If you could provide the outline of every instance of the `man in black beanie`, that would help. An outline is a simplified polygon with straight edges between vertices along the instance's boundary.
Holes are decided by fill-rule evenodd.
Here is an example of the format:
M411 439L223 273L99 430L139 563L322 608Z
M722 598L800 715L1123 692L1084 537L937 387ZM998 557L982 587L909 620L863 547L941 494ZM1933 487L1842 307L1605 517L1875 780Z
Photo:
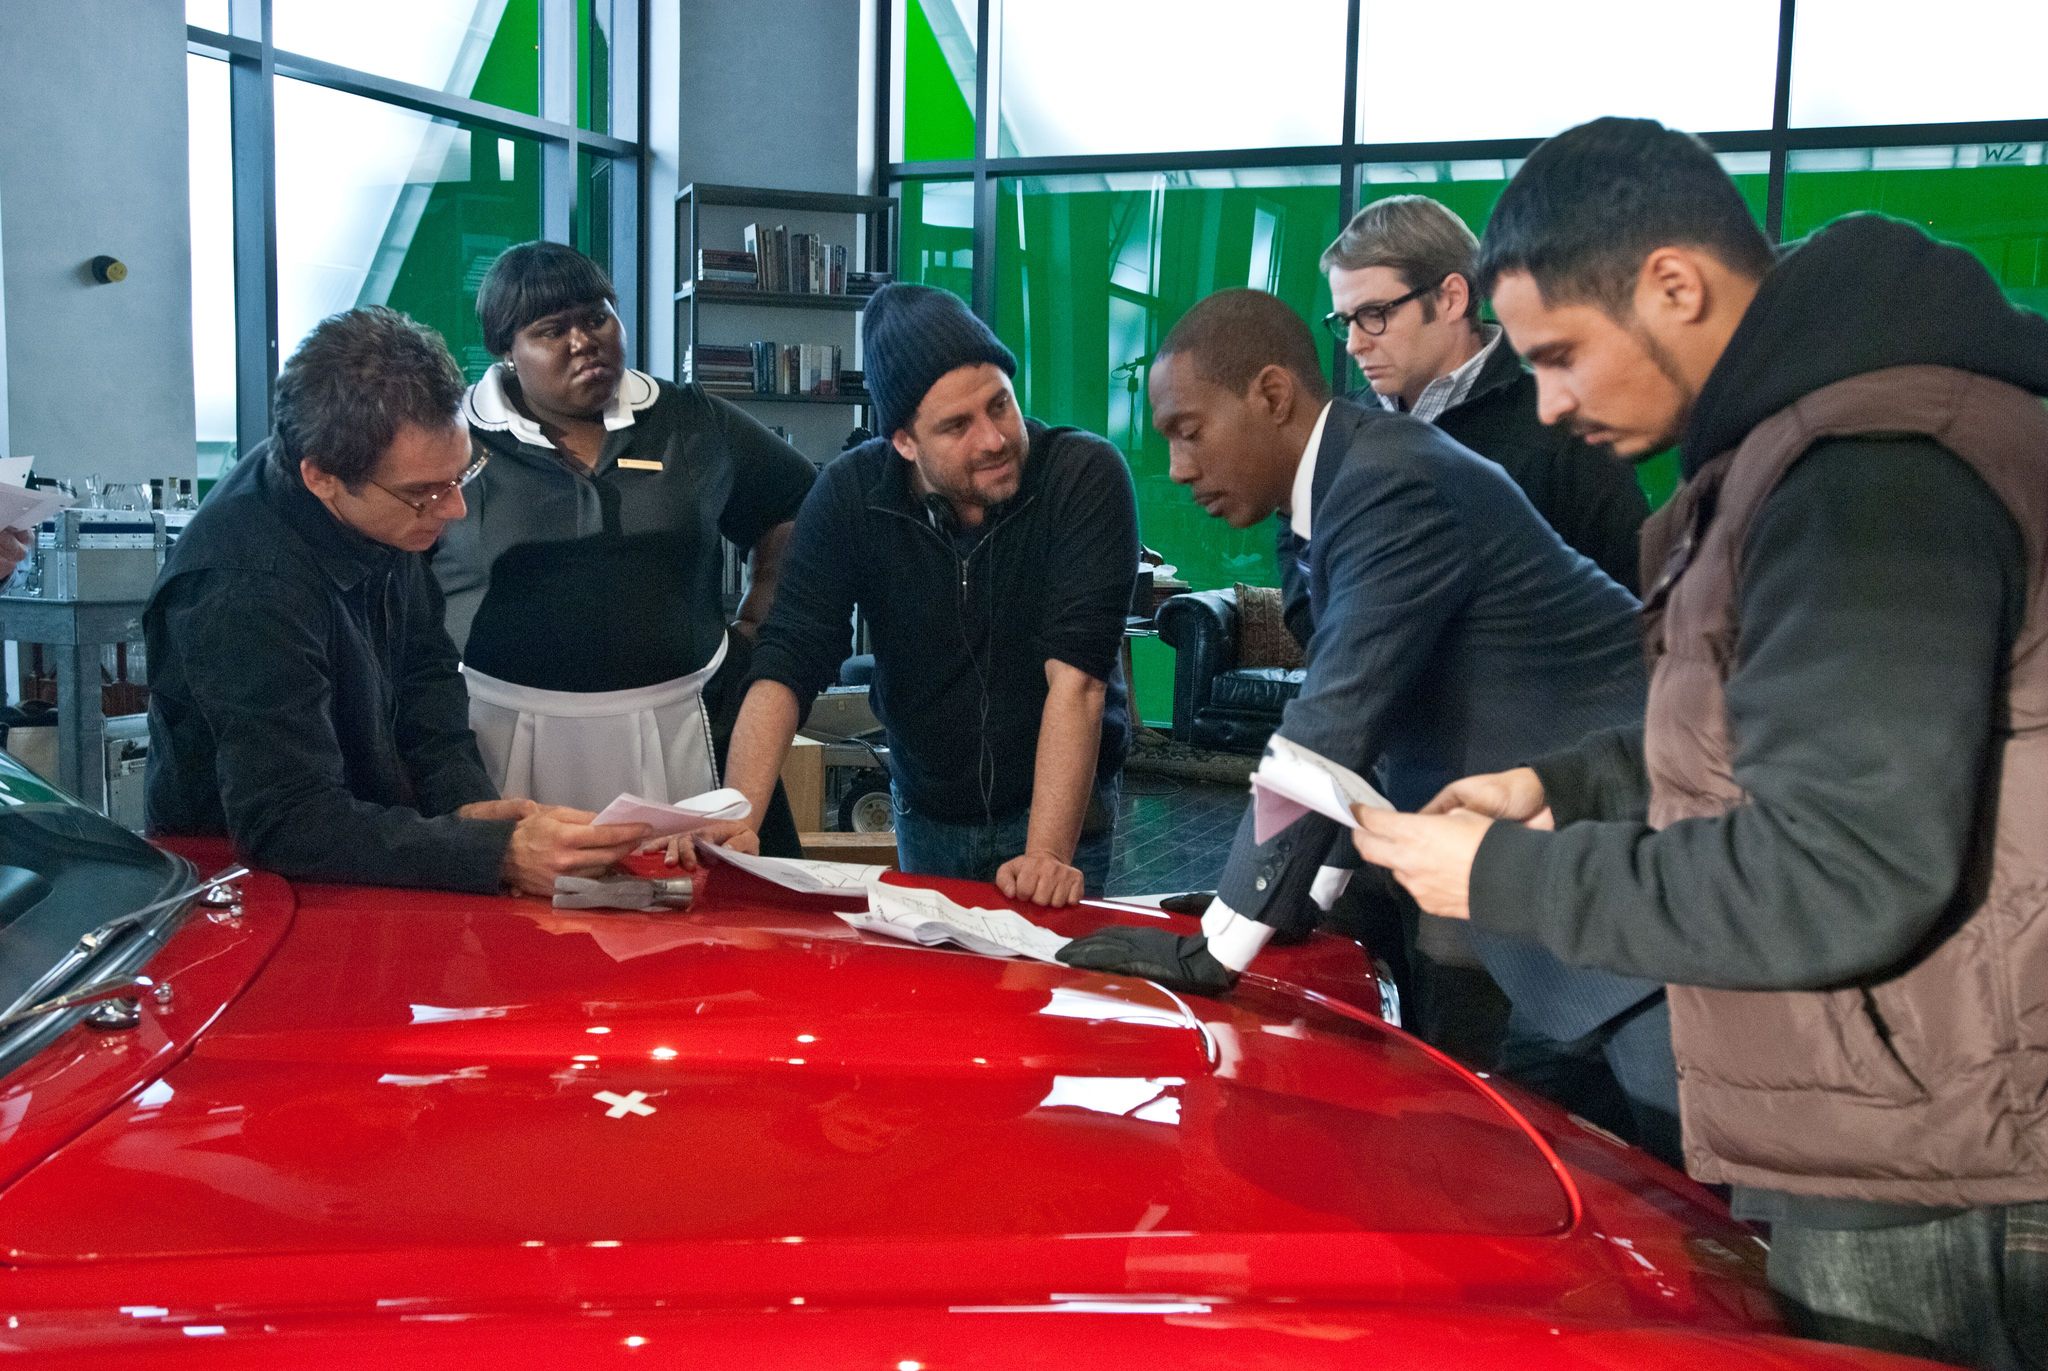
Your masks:
M1059 906L1100 891L1108 869L1119 772L1128 747L1129 715L1118 661L1138 555L1133 488L1122 454L1101 436L1023 418L1012 387L1016 358L955 296L927 286L896 284L878 291L865 310L862 351L879 435L831 462L800 509L774 607L755 650L747 697L734 732L726 779L762 809L805 712L848 655L856 605L868 622L876 662L871 699L890 745L899 865L906 872L994 881L1008 898ZM738 825L724 841L754 851L753 830Z

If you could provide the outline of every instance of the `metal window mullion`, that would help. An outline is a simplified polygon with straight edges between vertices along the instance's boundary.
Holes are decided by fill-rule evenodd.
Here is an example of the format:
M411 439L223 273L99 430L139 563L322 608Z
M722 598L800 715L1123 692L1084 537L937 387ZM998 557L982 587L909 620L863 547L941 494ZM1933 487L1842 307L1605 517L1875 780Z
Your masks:
M1786 136L1789 128L1789 110L1796 0L1780 0L1780 18L1775 76L1772 131L1766 194L1765 233L1773 243L1781 241L1789 155Z
M893 152L893 124L895 105L892 65L894 6L891 0L872 0L876 10L875 47L873 55L874 115L871 132L874 143L873 172L868 192L878 196L889 194L889 169Z
M635 351L635 363L644 368L648 363L648 263L643 249L649 234L645 218L648 164L643 152L612 161L607 182L611 199L609 257L611 272ZM641 53L649 21L649 0L612 0L609 44L610 131L641 144L648 123L647 108L649 93Z
M541 140L573 135L594 150L613 155L632 155L637 149L635 142L610 135L578 131L572 121L559 122L470 98L350 68L290 51L273 51L272 60L277 75L421 113L431 118L456 121L485 130Z
M1363 167L1358 154L1358 103L1361 93L1359 48L1362 35L1362 0L1348 0L1347 9L1346 67L1344 85L1344 121L1342 139L1343 154L1339 167L1339 227L1341 232L1358 208ZM1343 341L1332 339L1330 356L1330 380L1333 392L1341 394L1347 377L1346 366L1348 355Z
M578 85L575 0L540 0L540 111L543 122L572 129L576 126ZM570 240L578 195L577 157L578 139L574 133L565 138L558 135L544 138L541 145L541 237L564 244Z
M274 67L270 0L232 0L230 28L239 36L256 35L260 45L253 57L244 52L230 57L230 107L237 451L245 454L270 435L273 385L280 366L277 277Z
M637 0L634 85L637 105L634 135L638 149L633 158L636 209L634 220L636 237L632 254L638 266L638 307L636 329L638 358L643 369L652 365L650 342L652 311L657 305L652 285L654 274L650 247L654 213L670 214L667 203L657 204L653 191L654 159L652 151L652 63L644 58L652 28L654 0ZM680 279L672 274L668 279L672 290ZM670 340L671 353L675 345L672 333Z
M647 364L646 344L648 297L645 258L642 247L646 239L643 211L645 199L645 169L642 157L612 160L606 186L610 201L610 240L608 244L611 277L623 309L629 311L627 326L638 350L636 364L644 368Z
M991 9L1001 0L980 0L977 9L976 80L973 175L973 246L971 306L976 315L994 327L996 212L996 184L990 173L990 142L993 137L991 84L994 67L989 46L992 27Z

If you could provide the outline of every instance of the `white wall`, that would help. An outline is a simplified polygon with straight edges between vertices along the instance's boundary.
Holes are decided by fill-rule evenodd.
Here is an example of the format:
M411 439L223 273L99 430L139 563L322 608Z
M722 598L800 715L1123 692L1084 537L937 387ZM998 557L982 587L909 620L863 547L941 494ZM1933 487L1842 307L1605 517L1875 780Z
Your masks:
M34 455L45 474L128 480L193 473L195 463L183 0L8 0L0 5L0 268L0 306L6 321L0 351L0 451ZM92 281L87 264L97 254L115 255L130 268L127 281L106 286Z

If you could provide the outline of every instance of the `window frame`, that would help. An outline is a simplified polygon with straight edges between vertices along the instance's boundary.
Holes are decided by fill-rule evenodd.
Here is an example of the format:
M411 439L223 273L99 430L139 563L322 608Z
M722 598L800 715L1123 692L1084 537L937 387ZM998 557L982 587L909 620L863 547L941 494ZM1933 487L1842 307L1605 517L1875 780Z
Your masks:
M611 177L609 258L638 364L645 365L647 303L645 130L647 95L642 53L648 22L648 0L616 0L612 7L610 103L607 134L578 126L579 62L576 0L540 0L540 115L534 115L279 49L272 39L272 0L229 0L229 33L187 23L187 54L225 61L229 66L233 205L237 449L245 453L270 434L274 382L282 360L278 321L275 125L275 82L281 78L301 81L445 120L530 139L541 144L541 225L544 238L567 243L578 220L581 156L608 158L630 174Z
M1319 146L1025 157L990 156L998 105L993 84L999 77L991 36L1000 29L1001 0L977 0L974 157L940 161L892 161L876 156L873 193L890 196L903 181L965 180L970 184L973 212L971 308L992 325L996 283L996 186L1002 181L1028 177L1325 166L1338 167L1339 223L1347 222L1360 206L1362 178L1370 164L1524 159L1544 139L1537 137L1407 143L1367 143L1357 138L1362 0L1347 0L1344 108L1330 111L1337 140ZM1774 244L1782 239L1786 179L1792 152L1818 149L1873 149L1935 145L2048 142L2048 119L1794 128L1789 119L1797 0L1780 0L1772 123L1761 129L1693 130L1716 153L1764 153L1769 159L1764 230ZM873 145L881 155L890 152L899 95L891 65L895 6L879 2L871 64L875 83ZM1341 385L1345 358L1341 345L1331 345L1331 379Z

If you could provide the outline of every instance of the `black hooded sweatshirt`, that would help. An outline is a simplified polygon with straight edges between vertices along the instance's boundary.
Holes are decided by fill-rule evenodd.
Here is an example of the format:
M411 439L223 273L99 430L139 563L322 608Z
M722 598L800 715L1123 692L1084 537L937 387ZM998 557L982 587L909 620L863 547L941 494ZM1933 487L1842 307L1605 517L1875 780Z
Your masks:
M2023 538L2006 507L1962 460L1923 436L1822 440L1799 459L1756 514L1737 590L1740 630L1727 692L1736 779L1751 798L1726 815L1654 832L1645 824L1649 794L1640 727L1596 735L1571 752L1536 763L1560 829L1552 834L1499 823L1488 832L1472 872L1471 917L1485 927L1541 941L1567 960L1674 983L1747 990L1816 989L1873 980L1914 957L1956 894L1991 751L1999 684L2023 614L2026 579ZM1914 364L1946 365L2048 394L2048 319L2011 307L1977 259L1902 222L1864 214L1839 221L1789 251L1767 277L1697 399L1680 450L1687 479L1765 419L1818 388L1877 369ZM1749 1196L1748 1215L1820 1226L1871 1226L1927 1213L1880 1206L1785 1203L1790 1197Z

